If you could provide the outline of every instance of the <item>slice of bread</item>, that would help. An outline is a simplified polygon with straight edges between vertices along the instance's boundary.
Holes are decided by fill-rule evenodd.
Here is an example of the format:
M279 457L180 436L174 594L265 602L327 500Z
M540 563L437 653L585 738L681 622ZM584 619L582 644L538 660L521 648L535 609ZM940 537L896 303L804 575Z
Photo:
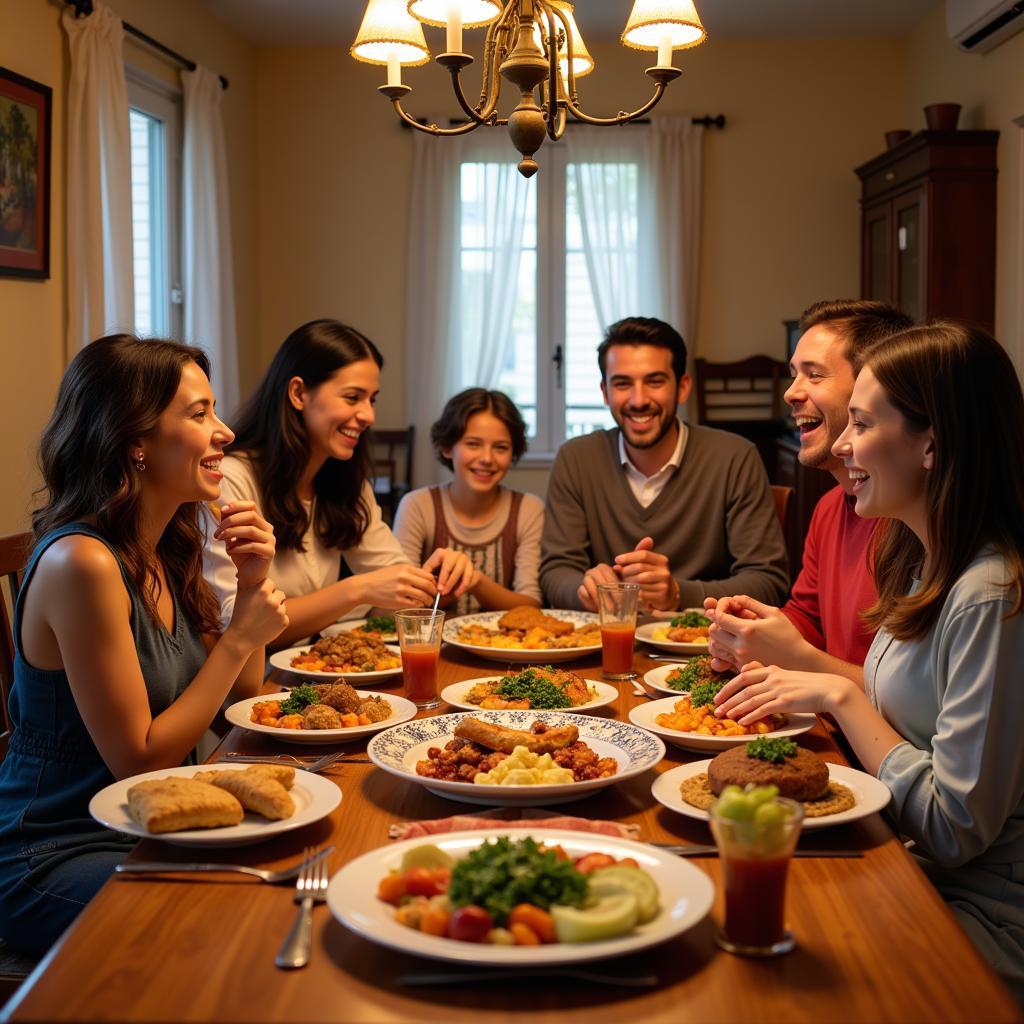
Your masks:
M236 825L243 820L243 806L234 796L222 789L204 782L188 778L170 777L162 779L145 780L130 787L127 792L131 817L149 832L155 834L185 830Z

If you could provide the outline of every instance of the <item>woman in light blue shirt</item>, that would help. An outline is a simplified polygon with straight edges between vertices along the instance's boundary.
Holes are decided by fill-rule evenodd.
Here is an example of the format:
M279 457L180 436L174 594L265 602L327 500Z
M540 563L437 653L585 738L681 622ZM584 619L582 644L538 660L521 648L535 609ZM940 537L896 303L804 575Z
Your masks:
M850 402L850 424L833 449L850 471L858 515L889 519L878 531L872 555L879 600L865 615L867 626L879 629L866 659L863 690L844 677L796 672L752 664L722 690L717 711L746 723L771 712L808 711L832 713L862 764L890 788L892 819L986 960L1024 1001L1024 687L1020 684L1024 656L1024 399L1014 366L1000 345L983 331L944 321L903 331L868 353Z

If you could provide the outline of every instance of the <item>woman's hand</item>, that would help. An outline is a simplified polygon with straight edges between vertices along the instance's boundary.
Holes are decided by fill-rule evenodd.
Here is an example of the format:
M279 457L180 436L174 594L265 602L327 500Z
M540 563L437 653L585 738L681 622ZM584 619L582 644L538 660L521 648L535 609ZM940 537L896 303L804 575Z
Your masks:
M437 589L443 595L451 595L455 598L461 597L479 582L480 574L465 553L448 548L437 548L423 565L423 570L430 573L437 573Z
M772 665L766 667L758 662L743 664L741 673L728 682L715 697L716 717L727 717L743 725L748 725L773 713L796 712L828 712L834 714L847 695L858 692L855 684L847 678L836 675L784 670Z
M432 603L438 590L433 573L410 564L399 564L362 574L358 578L364 599L359 602L390 610L419 607Z
M239 589L257 586L265 580L276 551L276 545L272 526L260 515L254 502L248 501L237 501L220 507L221 517L214 536L225 541L227 552L236 566Z
M236 638L246 654L273 641L287 626L289 621L286 610L284 593L267 578L253 586L238 586L231 619L223 636Z
M733 666L740 666L755 661L765 664L783 665L792 668L807 668L802 659L808 644L790 620L777 608L743 595L718 599L713 610L705 600L705 609L713 620L709 630L709 652L716 661Z

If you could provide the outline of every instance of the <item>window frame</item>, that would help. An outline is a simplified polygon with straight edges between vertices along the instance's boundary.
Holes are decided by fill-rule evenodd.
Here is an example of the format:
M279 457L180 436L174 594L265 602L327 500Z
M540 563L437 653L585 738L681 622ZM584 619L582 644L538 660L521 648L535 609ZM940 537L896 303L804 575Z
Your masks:
M166 308L162 311L167 330L160 330L154 321L154 333L181 339L184 328L184 300L182 283L184 275L182 243L183 91L126 62L125 69L129 107L162 122L164 129L163 162L159 169L164 202L159 214L163 242L157 259L162 266L161 277L166 296Z

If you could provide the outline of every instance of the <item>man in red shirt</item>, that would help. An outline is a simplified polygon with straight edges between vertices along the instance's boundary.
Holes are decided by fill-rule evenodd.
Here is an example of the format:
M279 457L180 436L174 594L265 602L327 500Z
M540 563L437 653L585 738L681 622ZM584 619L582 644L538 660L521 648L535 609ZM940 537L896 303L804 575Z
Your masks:
M836 673L860 680L865 656L873 635L865 629L860 613L875 602L877 596L868 564L869 547L877 521L858 518L852 506L850 481L843 463L832 454L832 446L847 425L849 402L862 353L873 344L912 325L912 320L892 307L877 302L852 300L817 303L805 311L800 321L801 335L790 365L793 380L785 395L800 433L800 464L832 473L838 484L821 498L814 511L805 541L802 569L792 589L791 599L780 610L743 595L704 601L713 621L710 631L710 652L723 668L755 661L795 670Z

